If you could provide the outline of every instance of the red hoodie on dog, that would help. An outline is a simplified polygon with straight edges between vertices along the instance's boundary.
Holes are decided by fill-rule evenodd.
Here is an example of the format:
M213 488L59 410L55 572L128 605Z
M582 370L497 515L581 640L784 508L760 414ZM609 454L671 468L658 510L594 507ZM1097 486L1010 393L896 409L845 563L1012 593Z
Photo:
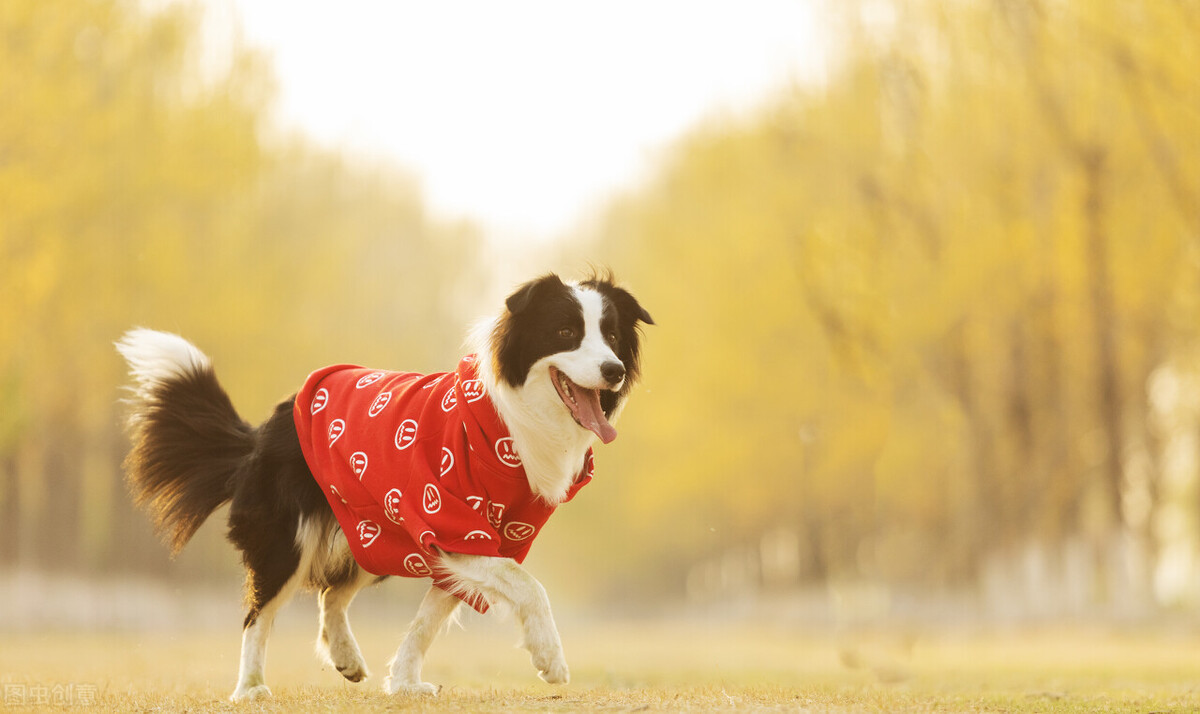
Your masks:
M473 354L462 358L455 372L423 374L372 370L350 365L335 365L311 373L295 400L294 419L304 457L347 537L352 554L360 566L373 574L433 578L436 585L454 592L436 570L438 551L512 558L522 563L536 535L555 509L532 492L512 440L478 378ZM568 501L593 477L593 456L589 449L583 469L567 493ZM457 594L482 613L488 606L481 598Z

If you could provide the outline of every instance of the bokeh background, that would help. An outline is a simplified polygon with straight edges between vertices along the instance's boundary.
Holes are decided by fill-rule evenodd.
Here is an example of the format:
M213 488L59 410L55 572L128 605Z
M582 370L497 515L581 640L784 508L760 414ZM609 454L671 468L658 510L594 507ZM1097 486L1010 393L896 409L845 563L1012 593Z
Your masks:
M206 620L206 602L236 603L241 568L217 515L174 561L126 496L121 474L124 367L111 343L135 324L179 332L208 352L240 413L257 423L317 366L340 361L411 370L449 369L467 328L519 282L551 269L580 277L594 264L611 266L656 318L646 332L645 374L612 445L598 450L598 479L554 518L528 562L565 612L783 618L806 623L1137 622L1196 618L1200 601L1200 71L1200 6L1188 0L1131 3L1082 0L816 3L814 35L825 39L820 73L780 82L736 111L713 111L654 150L643 175L593 200L592 208L549 236L495 230L468 213L431 208L418 173L387 156L318 140L279 120L279 85L271 55L248 41L212 43L209 5L167 2L3 0L0 20L0 628L129 627ZM572 128L579 142L640 115L632 99ZM393 579L376 596L416 602L422 586ZM341 82L365 94L389 89L348 76ZM520 181L519 161L498 171Z

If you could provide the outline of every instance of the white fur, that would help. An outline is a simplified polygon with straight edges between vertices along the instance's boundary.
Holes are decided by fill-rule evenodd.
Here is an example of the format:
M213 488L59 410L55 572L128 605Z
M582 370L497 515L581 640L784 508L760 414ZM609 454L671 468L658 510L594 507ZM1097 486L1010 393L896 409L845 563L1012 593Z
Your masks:
M516 561L510 558L448 553L442 553L439 563L440 568L449 575L455 590L480 593L491 604L502 604L512 609L523 629L524 639L522 646L528 650L540 677L549 684L569 682L569 672L563 653L561 641L544 587Z
M347 583L325 588L318 595L320 609L317 654L330 664L349 681L357 682L369 677L369 672L350 627L347 611L353 599L360 590L374 581L376 576L360 568L355 578ZM336 538L344 543L345 539L339 532L335 531Z
M490 364L491 356L486 350L480 353L480 378L513 439L515 450L520 458L532 491L550 505L557 505L564 500L571 484L582 468L587 449L595 439L593 434L579 426L561 401L549 375L552 358L544 358L532 365L529 378L523 386L515 389L497 378Z
M376 576L358 567L355 579L333 586L324 587L318 594L319 614L319 628L316 646L318 656L333 666L348 680L357 682L368 677L369 673L350 627L347 612L352 601L359 591L374 581ZM307 568L298 568L297 572L302 573L308 583L322 583L325 573L340 572L351 566L353 558L346 540L339 528L324 528L318 521L302 520L297 528L296 543L301 552L301 564L307 563Z
M431 586L395 655L389 663L389 674L384 683L384 690L390 694L404 693L436 695L441 687L421 681L421 673L425 654L433 640L441 630L444 623L450 622L461 601L455 596L435 586Z
M574 350L553 355L547 358L553 365L562 371L575 383L586 389L607 389L611 387L602 376L600 366L607 362L618 362L618 358L606 340L600 325L603 314L603 297L594 290L572 286L573 293L582 307L584 330L584 335L580 346Z
M138 395L145 398L157 385L185 376L190 373L197 373L211 368L211 361L204 353L180 336L170 333L140 328L128 331L116 345L117 350L125 357L131 368L130 372L138 384Z

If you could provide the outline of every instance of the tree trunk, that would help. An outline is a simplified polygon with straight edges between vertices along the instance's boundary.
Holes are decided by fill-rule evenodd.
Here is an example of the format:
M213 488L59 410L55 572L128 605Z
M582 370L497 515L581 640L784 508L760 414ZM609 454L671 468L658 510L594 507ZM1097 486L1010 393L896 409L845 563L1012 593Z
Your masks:
M0 568L10 569L16 565L18 560L20 537L19 521L20 515L19 500L20 494L17 461L13 454L6 454L0 460Z
M1108 239L1103 223L1104 196L1103 189L1106 153L1101 147L1092 146L1080 150L1080 161L1085 180L1084 217L1089 288L1095 335L1095 348L1097 363L1097 389L1099 421L1107 446L1104 456L1102 470L1103 486L1112 526L1119 529L1122 519L1124 437L1122 426L1122 400L1119 363L1116 344L1116 322L1109 260Z

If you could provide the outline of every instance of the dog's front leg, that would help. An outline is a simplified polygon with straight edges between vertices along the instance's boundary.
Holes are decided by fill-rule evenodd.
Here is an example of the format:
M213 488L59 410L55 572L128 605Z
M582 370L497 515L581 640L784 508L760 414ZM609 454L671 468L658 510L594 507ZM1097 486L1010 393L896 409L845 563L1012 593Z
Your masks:
M554 684L569 682L569 672L564 656L560 637L552 615L547 594L542 584L511 558L443 553L442 566L450 573L455 584L467 592L478 592L491 603L503 602L512 607L524 631L524 646L530 653L534 665L544 681Z
M385 691L391 694L406 692L416 694L438 694L439 686L421 681L421 672L425 654L440 629L460 603L459 599L436 586L432 586L425 596L403 641L389 665L390 672L384 683Z

